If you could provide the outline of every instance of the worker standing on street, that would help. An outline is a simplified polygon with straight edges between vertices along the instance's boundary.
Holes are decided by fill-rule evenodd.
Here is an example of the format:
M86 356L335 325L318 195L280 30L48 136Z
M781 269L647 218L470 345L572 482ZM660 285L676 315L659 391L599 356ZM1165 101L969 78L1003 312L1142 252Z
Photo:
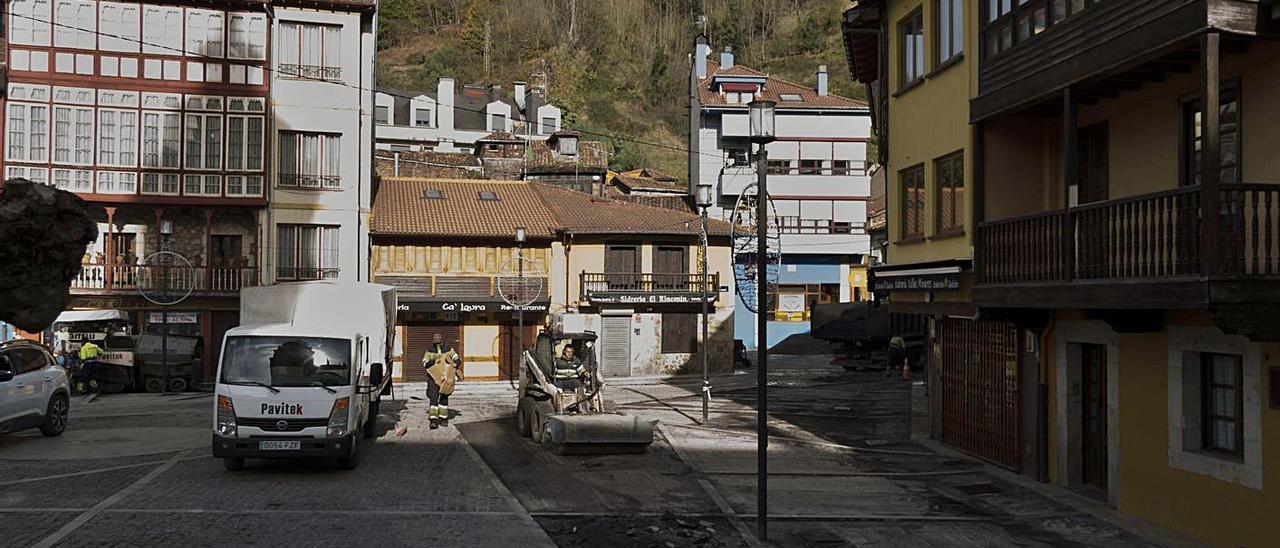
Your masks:
M582 361L575 356L575 347L571 344L566 344L562 350L561 357L554 359L555 373L555 383L557 387L566 390L575 390L583 385L583 381L587 376L587 371Z
M450 347L444 344L441 334L433 334L433 348L424 354L422 367L427 368L428 376L427 396L430 404L428 417L431 429L436 429L442 425L447 426L449 417L448 400L454 390L456 382L464 379L460 367L462 360L458 353Z
M885 369L886 376L891 376L896 372L900 372L904 379L909 379L908 358L905 341L901 336L895 336L890 341L888 353L888 362Z
M93 375L94 363L103 353L103 349L95 344L91 341L86 340L81 346L78 353L79 363L79 373L78 371L79 384L78 388L81 393L88 393L85 391L94 387Z

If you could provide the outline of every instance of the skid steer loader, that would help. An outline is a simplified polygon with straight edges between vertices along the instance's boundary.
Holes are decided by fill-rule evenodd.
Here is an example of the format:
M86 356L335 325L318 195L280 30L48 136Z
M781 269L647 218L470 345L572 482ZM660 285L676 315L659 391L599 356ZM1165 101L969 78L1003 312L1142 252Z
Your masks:
M637 417L617 413L612 403L603 398L604 382L594 357L595 332L563 333L544 331L539 334L534 347L522 352L519 379L519 399L516 411L517 428L522 436L529 436L557 454L598 454L643 453L654 440L652 424ZM584 365L589 374L582 386L575 389L563 389L556 385L554 377L554 361L558 348L564 344L572 345L585 360Z

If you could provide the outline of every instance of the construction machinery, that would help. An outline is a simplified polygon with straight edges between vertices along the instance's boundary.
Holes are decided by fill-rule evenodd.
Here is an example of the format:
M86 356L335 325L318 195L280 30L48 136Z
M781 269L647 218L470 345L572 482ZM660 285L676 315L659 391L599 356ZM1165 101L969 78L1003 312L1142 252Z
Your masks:
M652 424L637 417L618 413L613 402L604 399L605 383L595 358L594 345L597 335L591 331L567 333L552 329L538 335L535 346L522 352L518 391L519 397L516 413L517 428L522 436L528 436L557 454L598 454L643 453L654 440ZM583 365L587 373L580 386L564 388L556 384L554 360L561 352L564 345L573 345L577 355L585 357Z

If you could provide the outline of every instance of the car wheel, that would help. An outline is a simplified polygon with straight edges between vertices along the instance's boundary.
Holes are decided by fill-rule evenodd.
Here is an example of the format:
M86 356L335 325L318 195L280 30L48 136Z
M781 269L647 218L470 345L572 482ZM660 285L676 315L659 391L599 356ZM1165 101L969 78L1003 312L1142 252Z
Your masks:
M228 457L222 459L224 468L229 471L240 471L244 469L245 463L245 458L234 458Z
M60 393L53 396L48 403L44 420L40 427L41 433L46 436L52 437L61 435L65 430L68 422L69 408L69 402L67 396Z

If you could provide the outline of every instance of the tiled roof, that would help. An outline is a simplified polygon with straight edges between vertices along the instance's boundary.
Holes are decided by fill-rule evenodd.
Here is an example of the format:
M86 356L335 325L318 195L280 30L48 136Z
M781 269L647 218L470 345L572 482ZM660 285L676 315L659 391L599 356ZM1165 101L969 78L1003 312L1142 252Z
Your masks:
M647 168L631 170L614 175L614 181L623 185L632 190L683 191L687 191L688 187L680 182L675 178Z
M401 151L397 152L381 150L375 156L375 170L379 176L394 176L397 162L395 158L398 153L399 176L409 177L466 178L471 173L479 174L482 170L480 160L470 153L450 153L430 151L415 152L411 151Z
M566 157L558 156L554 150L544 141L534 141L529 143L529 149L530 157L526 168L529 173L553 173L562 172L573 173L577 171L603 171L608 169L608 155L606 143L596 141L578 141L578 157Z
M700 233L699 217L692 213L600 197L552 185L522 181L383 178L374 204L371 231L373 235L396 236L513 238L516 226L525 226L531 238L547 238L562 232L585 234L625 234L696 235ZM712 236L729 236L730 224L712 220L708 227ZM499 200L481 200L477 194L483 191L493 192ZM423 198L426 190L439 190L442 199Z
M511 133L503 131L495 131L477 140L476 142L486 142L509 143L522 143L523 141Z
M819 96L813 88L777 78L767 76L753 69L738 64L726 69L721 69L719 64L708 60L707 65L708 74L706 78L700 79L698 84L700 100L703 106L729 106L747 108L745 104L729 103L720 92L712 89L712 81L716 75L729 76L766 76L763 92L756 98L776 102L779 109L794 108L846 108L850 109L867 108L866 102L831 94ZM801 96L801 101L783 101L780 96L784 94Z
M557 222L529 182L513 181L400 178L383 178L374 203L370 231L376 235L407 235L411 236L513 238L517 227L524 226L530 238L550 238L556 233ZM439 199L423 198L426 190L438 190L443 196ZM480 200L479 192L494 192L498 200Z

